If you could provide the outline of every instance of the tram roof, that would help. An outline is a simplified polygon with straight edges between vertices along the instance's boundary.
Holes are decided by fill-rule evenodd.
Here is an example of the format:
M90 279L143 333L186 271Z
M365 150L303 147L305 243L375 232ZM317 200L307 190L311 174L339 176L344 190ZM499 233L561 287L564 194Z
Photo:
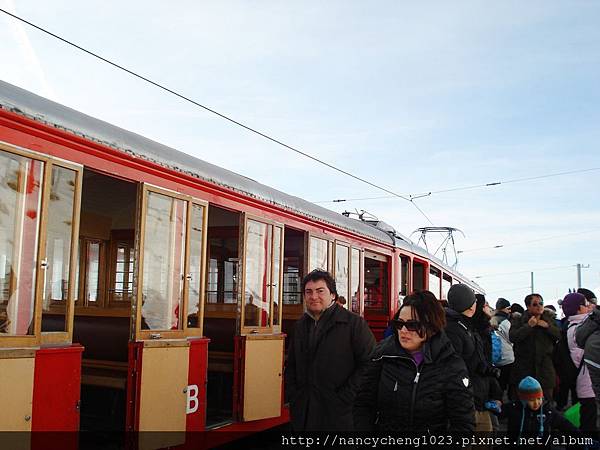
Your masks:
M124 152L138 158L144 159L168 168L278 206L306 217L344 229L411 252L433 261L450 272L457 272L408 239L394 230L394 235L383 230L375 224L370 224L364 221L346 217L336 212L264 185L252 179L220 167L111 124L95 118L0 80L0 107L4 109Z

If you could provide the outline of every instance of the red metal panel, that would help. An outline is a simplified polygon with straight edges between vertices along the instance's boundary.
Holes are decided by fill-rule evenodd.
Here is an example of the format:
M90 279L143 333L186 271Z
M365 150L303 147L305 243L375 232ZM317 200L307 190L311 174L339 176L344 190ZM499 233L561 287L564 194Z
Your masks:
M197 386L196 401L193 397L188 400L188 408L197 409L192 413L187 412L186 427L187 432L204 431L206 423L206 397L208 354L208 344L211 339L205 338L198 338L194 339L190 339L189 358L188 387L188 393L191 386ZM197 401L197 406L193 403Z
M39 349L36 353L35 361L32 418L32 431L78 431L80 418L79 411L81 372L81 361L84 348L76 343L68 347Z
M387 255L393 254L393 246L323 223L317 223L309 218L301 216L267 202L238 194L230 189L212 184L141 159L65 131L59 130L8 111L0 110L0 139L29 149L66 159L109 174L127 179L147 182L199 198L224 207L259 215L288 224L297 226L301 223L304 230L316 232L330 232L343 237L350 243L355 245L368 243L379 251Z
M243 379L245 356L245 336L234 336L234 358L233 391L233 416L236 421L241 421L243 416L243 397L244 393L243 384Z
M140 399L142 360L143 342L130 342L129 347L127 389L126 420L126 431L134 431L138 429L139 425Z

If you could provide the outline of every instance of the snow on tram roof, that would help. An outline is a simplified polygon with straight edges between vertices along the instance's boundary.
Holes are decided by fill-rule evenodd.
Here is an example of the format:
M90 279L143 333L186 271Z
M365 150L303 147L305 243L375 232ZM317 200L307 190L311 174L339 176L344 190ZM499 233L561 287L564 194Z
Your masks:
M137 134L118 127L32 93L28 91L0 80L0 108L7 110L95 142L111 147L135 157L146 160L205 181L278 206L316 221L328 224L371 238L388 245L392 245L434 260L451 272L455 271L416 245L408 238L399 234L394 230L385 231L379 227L391 228L381 223L373 224L347 217L298 197L287 194L257 182L251 179L156 142Z

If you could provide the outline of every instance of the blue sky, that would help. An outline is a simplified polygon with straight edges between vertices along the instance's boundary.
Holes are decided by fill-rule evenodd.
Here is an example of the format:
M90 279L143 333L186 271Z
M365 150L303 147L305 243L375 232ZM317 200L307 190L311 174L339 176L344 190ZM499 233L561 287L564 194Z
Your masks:
M300 149L394 191L407 194L600 167L600 84L600 3L591 1L521 2L409 2L223 1L137 2L63 1L47 2L0 0L0 6L48 29ZM286 150L76 51L0 14L0 59L0 78L292 194L316 201L385 195ZM535 287L550 303L576 284L576 263L590 264L583 272L583 285L600 291L600 211L599 170L499 186L441 194L417 201L435 225L459 227L467 235L456 239L460 254L459 271L476 280L488 291L492 302L500 295L519 302L529 290L529 271L534 271ZM365 209L407 235L428 223L410 203L395 199L326 204L336 211ZM502 249L467 251L502 244Z

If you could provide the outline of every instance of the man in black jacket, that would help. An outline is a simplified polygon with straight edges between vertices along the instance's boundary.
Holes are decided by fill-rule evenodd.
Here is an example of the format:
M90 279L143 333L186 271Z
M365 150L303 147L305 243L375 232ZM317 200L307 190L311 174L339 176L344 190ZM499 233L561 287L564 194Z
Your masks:
M560 336L560 332L551 314L544 310L542 296L536 293L525 296L525 303L527 310L523 316L511 325L509 336L514 345L515 361L511 370L510 382L512 391L516 393L516 387L523 378L530 376L538 380L543 389L545 400L553 401L553 390L555 386L556 375L552 359L554 347ZM511 398L516 396L512 393Z
M492 432L491 417L484 404L489 401L495 401L498 406L502 399L502 392L492 370L491 364L487 360L484 354L482 342L478 334L473 331L472 318L476 310L476 297L471 288L463 284L457 284L452 286L448 292L448 308L446 308L446 317L447 323L445 331L456 351L463 360L468 370L474 397L476 427L475 432Z
M291 423L293 431L350 431L354 430L353 405L357 390L369 361L369 357L375 345L375 339L366 322L359 316L350 312L335 302L337 293L334 278L327 272L315 269L303 279L302 284L306 312L296 323L288 355L286 370L286 392L290 405Z

